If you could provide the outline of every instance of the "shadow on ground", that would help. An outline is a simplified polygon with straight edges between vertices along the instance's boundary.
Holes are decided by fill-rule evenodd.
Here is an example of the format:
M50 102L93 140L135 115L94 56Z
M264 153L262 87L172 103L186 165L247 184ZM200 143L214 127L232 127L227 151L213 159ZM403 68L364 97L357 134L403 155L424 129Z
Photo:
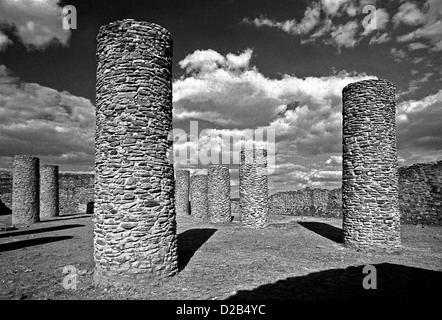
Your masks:
M184 232L178 235L178 263L179 271L183 270L197 250L217 231L217 229L209 228L203 229L191 229Z
M25 240L12 242L3 244L0 244L0 252L10 251L23 248L37 245L44 244L52 242L65 240L73 238L72 236L56 236L54 237L46 237L33 239L29 239Z
M47 232L62 230L67 229L79 227L83 227L86 225L78 224L71 224L69 225L65 225L36 229L17 231L11 231L3 233L0 234L0 238L10 237L17 236L32 234L42 233Z
M337 243L343 243L343 230L325 223L317 222L298 222L300 225L316 233Z
M68 215L63 215L58 217L45 219L46 220L40 220L43 222L62 221L74 219L85 218L90 218L93 216L90 214L70 214Z
M369 273L365 274L362 271L365 266L354 266L344 269L335 269L312 273L305 276L293 277L278 281L274 283L261 286L249 291L238 291L238 293L228 298L228 300L245 299L245 300L256 299L268 299L272 300L285 299L300 300L321 299L420 299L427 297L431 299L442 296L442 272L428 270L400 265L385 263L375 265L377 276L377 289L364 290L362 283L364 278L373 274Z

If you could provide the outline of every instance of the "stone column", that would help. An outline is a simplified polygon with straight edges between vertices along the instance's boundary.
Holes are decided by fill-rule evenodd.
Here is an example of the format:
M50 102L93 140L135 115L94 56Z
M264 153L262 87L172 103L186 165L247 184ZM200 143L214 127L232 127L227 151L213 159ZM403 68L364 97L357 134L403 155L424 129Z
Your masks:
M40 168L40 218L43 219L48 218L55 217L59 216L59 181L58 179L59 167L55 165L41 165Z
M400 248L400 218L398 202L398 168L396 138L395 111L395 87L391 82L384 80L367 80L350 84L343 89L343 164L342 187L344 244L363 251L374 249L380 249L388 251L394 251Z
M228 166L216 165L212 165L208 167L208 209L210 221L214 223L220 223L227 222L231 220L230 191L230 174Z
M190 177L190 172L187 170L176 170L175 191L175 206L177 215L186 215L186 216L190 214L189 209L189 199Z
M12 225L30 225L39 221L39 158L27 155L18 155L13 157L13 179L12 202Z
M208 176L204 174L191 175L190 186L191 213L191 215L197 218L204 219L208 218Z
M267 153L266 149L254 149L250 150L241 150L240 155L239 180L240 212L241 214L241 221L243 226L258 228L266 227L268 223L268 215L269 211L268 206L268 181L267 158Z
M169 147L168 134L172 129L172 38L170 33L160 25L128 19L111 23L100 28L97 40L96 125L95 148L95 214L94 237L95 281L100 284L141 286L174 274L178 271L176 223L174 200L174 167L168 160Z

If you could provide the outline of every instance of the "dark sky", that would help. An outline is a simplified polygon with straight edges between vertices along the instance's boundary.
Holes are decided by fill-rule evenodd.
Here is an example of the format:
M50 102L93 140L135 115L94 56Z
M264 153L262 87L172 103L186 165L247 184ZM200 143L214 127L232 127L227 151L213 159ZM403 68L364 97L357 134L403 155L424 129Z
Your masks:
M333 46L324 46L320 43L301 45L300 40L279 30L263 29L259 32L240 21L244 18L255 18L264 14L276 20L301 19L308 1L280 0L276 1L260 0L165 0L158 1L129 0L72 0L63 4L75 5L77 12L77 29L73 31L68 48L55 44L43 50L29 51L18 41L4 52L0 53L0 63L4 64L24 81L33 82L59 90L66 90L75 95L82 96L94 101L95 97L95 60L96 36L101 25L126 18L154 22L163 26L172 33L174 41L174 79L179 77L184 73L176 63L196 50L212 49L222 54L239 52L247 48L254 48L254 63L262 73L271 78L277 78L284 74L295 75L299 77L330 75L333 69L362 72L391 80L401 89L406 90L410 76L408 67L394 65L389 46L368 46L366 41L362 41L357 48L346 49L339 54ZM361 13L360 20L365 16Z
M399 160L402 165L442 159L442 54L442 2L438 0L415 1L328 0L295 1L291 0L120 0L73 0L62 2L55 0L0 0L0 168L10 169L12 156L16 154L37 154L46 162L59 164L62 170L93 171L96 61L96 37L100 26L118 20L129 18L157 23L170 31L174 41L173 71L174 125L188 132L191 121L198 121L199 129L211 129L218 133L260 128L276 130L276 169L270 180L272 191L292 189L308 186L335 187L340 185L341 157L341 90L348 83L374 77L388 79L397 86L397 117ZM67 33L61 29L61 8L65 5L74 5L77 11L77 29ZM377 28L369 33L363 25L365 6L374 4L377 16ZM232 182L235 187L237 173L233 172ZM189 166L193 171L201 168Z

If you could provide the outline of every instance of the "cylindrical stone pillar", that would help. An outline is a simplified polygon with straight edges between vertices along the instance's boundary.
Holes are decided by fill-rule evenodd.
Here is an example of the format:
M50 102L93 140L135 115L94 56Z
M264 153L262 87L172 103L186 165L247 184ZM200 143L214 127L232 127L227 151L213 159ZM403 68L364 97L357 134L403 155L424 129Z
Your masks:
M208 210L210 221L214 223L221 223L231 221L230 187L230 174L228 166L216 165L212 165L208 167Z
M175 209L177 215L190 215L189 208L189 199L190 177L190 172L187 170L176 170L175 187Z
M190 193L191 211L191 215L197 218L204 219L208 218L208 176L205 174L197 174L191 176L190 185Z
M13 179L12 202L12 225L30 225L39 221L39 199L39 158L27 155L18 155L13 157Z
M55 217L59 216L59 181L58 179L59 167L55 165L41 165L40 168L40 219Z
M241 150L240 155L239 180L239 190L240 204L241 222L243 226L258 228L266 227L268 223L268 215L269 211L268 206L268 181L267 158L267 153L266 149L253 149L249 150Z
M398 168L396 138L395 109L395 87L391 82L384 80L366 80L350 84L343 89L343 161L342 192L344 244L362 251L374 249L380 249L388 251L395 251L400 248L400 218L398 202Z
M167 30L156 24L128 19L111 23L100 28L97 40L96 125L95 146L95 203L94 248L95 270L94 279L99 284L105 284L137 286L152 282L174 274L178 271L176 223L174 200L174 169L168 158L170 145L168 135L172 128L172 36Z

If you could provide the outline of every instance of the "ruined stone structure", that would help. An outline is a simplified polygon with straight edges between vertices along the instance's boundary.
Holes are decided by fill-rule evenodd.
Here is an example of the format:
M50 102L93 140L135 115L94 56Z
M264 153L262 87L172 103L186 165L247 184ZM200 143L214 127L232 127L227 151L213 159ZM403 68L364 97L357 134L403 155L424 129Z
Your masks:
M326 189L310 188L308 187L302 190L281 192L279 192L274 194L269 197L269 208L270 214L274 215L274 214L306 216L323 217L333 217L337 218L342 217L342 193L340 188L331 190Z
M190 199L191 215L197 218L204 219L208 218L208 176L205 174L196 174L191 176L190 181Z
M18 155L13 157L13 172L12 207L12 225L30 225L39 221L39 190L39 158L27 155Z
M59 180L58 176L59 174L59 167L55 165L41 165L40 168L40 219L50 218L59 216Z
M187 170L176 170L175 187L175 210L177 215L190 215L189 208L189 200L190 178L190 172Z
M240 207L239 202L240 204L239 198L232 198L230 199L231 207L231 215L234 219L234 221L239 221L240 219L241 214L240 213Z
M268 207L268 181L267 158L267 149L252 149L250 150L242 150L240 153L239 180L239 192L240 202L241 222L243 226L258 228L266 227L268 223L268 216L269 212Z
M60 213L61 215L83 214L87 213L89 214L93 213L94 197L94 174L90 173L68 172L61 172L59 175L59 181Z
M230 172L228 166L216 165L212 165L208 167L208 209L210 221L214 223L221 223L231 221L230 187Z
M394 251L400 248L400 221L398 197L398 168L396 138L395 109L395 88L393 84L385 80L367 80L349 84L343 90L343 172L342 179L344 244L361 250L380 249L388 251Z
M96 265L94 279L99 284L106 283L114 285L125 284L132 286L144 285L174 274L178 271L176 223L174 200L174 173L173 166L168 159L170 144L167 137L172 128L172 35L160 25L128 19L111 23L101 27L97 39L96 127L95 152L95 201L94 256Z
M1 170L0 171L0 203L1 201L0 208L0 215L10 214L12 209L12 175L11 171Z
M434 225L442 225L442 161L436 162L415 164L411 166L399 168L399 207L401 214L401 221L408 223Z

